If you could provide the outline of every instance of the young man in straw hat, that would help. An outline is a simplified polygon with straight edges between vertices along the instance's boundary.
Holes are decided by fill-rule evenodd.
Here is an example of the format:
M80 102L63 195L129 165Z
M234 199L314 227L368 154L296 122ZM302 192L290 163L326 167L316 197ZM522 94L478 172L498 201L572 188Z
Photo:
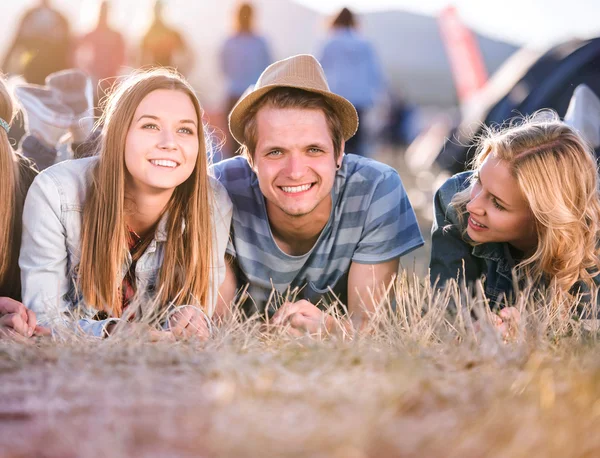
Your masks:
M246 313L266 313L274 324L289 324L293 333L332 331L333 321L323 310L336 299L346 306L355 326L360 326L397 273L399 257L424 244L414 214L397 172L386 165L358 156L344 154L344 144L358 129L358 115L350 102L330 91L321 66L312 55L299 55L272 64L263 72L255 86L240 99L229 115L230 132L242 146L242 156L223 161L214 167L215 175L227 188L234 206L231 239L228 252L233 259L225 285L221 288L226 304L245 284L249 287L241 300Z

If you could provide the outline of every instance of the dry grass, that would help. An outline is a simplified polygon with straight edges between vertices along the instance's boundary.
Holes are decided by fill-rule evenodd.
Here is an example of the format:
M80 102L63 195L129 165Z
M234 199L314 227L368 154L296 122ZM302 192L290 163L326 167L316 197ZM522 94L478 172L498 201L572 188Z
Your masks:
M596 332L556 311L557 298L537 298L525 291L517 303L523 315L513 339L506 343L489 325L476 332L468 308L485 313L482 299L461 300L464 295L455 287L439 293L413 279L400 278L395 294L398 307L394 313L384 303L368 336L290 339L282 333L264 333L258 322L227 322L209 342L150 343L145 336L112 337L102 341L74 337L60 341L41 340L31 345L0 341L0 455L4 457L157 457L161 456L310 457L588 457L600 456L600 362ZM450 302L456 304L459 312L447 313Z

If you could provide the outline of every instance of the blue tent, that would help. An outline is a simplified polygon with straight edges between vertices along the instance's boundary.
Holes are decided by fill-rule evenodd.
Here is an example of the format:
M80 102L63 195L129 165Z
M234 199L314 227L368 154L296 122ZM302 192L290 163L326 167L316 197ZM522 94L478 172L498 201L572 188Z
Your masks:
M596 94L600 94L600 37L588 40L571 40L554 47L533 60L524 59L521 68L512 61L513 70L512 81L494 97L486 97L493 102L480 110L483 115L479 120L466 119L450 133L436 160L439 165L453 174L462 171L474 152L475 139L481 132L481 128L477 129L473 127L478 122L488 126L500 124L516 116L531 114L542 108L552 108L563 118L574 90L579 84L587 84ZM520 75L515 82L514 73ZM510 73L506 79L511 80Z

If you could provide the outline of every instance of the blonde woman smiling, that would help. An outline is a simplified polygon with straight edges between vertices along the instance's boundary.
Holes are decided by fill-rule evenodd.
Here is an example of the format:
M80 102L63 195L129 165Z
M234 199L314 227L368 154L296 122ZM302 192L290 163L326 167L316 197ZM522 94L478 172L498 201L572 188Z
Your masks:
M431 280L441 284L450 279L465 280L468 285L485 276L485 294L492 303L499 303L513 294L513 271L520 282L530 279L561 293L574 294L588 292L598 280L599 261L598 238L600 227L600 205L596 161L590 149L576 132L561 121L553 111L542 111L519 124L497 132L491 132L482 140L471 171L452 176L438 191L434 200L435 221L432 231Z
M163 68L130 76L111 95L106 105L99 157L64 162L49 168L34 180L26 200L23 218L23 237L20 258L24 304L37 313L40 321L51 326L77 321L78 328L89 335L103 336L123 314L145 316L144 304L157 303L162 311L185 305L194 305L171 315L168 323L171 330L179 334L207 336L209 324L203 311L210 315L216 304L218 288L225 276L224 256L231 217L231 203L224 188L207 175L206 141L202 123L202 110L192 88L180 75ZM134 310L129 306L134 299L142 306Z

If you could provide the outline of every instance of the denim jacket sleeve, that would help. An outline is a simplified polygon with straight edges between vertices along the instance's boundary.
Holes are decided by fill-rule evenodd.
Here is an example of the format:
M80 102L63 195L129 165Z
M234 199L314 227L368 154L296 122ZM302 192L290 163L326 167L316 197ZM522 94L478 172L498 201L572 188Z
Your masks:
M61 210L61 191L58 183L51 173L44 173L37 176L30 188L26 198L23 213L23 232L19 262L21 273L23 304L36 313L39 324L52 327L55 332L62 326L72 326L73 322L69 315L78 313L68 296L72 281L68 271L69 266L66 242L66 231ZM116 320L110 319L99 321L85 317L77 321L78 327L83 333L98 337L103 337L106 325Z
M463 227L459 221L457 212L450 204L453 197L457 192L466 189L471 172L465 172L456 175L447 180L435 194L433 203L434 211L434 219L432 229L432 245L430 263L430 278L432 285L437 281L441 287L450 279L455 279L459 281L465 280L467 284L478 279L483 273L476 258L472 254L472 246L464 240L462 233Z
M226 251L230 240L230 232L233 209L232 203L228 193L224 186L217 179L212 178L211 183L214 199L212 207L213 227L213 242L212 244L213 256L217 258L212 260L213 268L212 286L210 291L209 302L206 308L209 317L213 315L218 296L218 291L225 278L226 269L225 258Z

